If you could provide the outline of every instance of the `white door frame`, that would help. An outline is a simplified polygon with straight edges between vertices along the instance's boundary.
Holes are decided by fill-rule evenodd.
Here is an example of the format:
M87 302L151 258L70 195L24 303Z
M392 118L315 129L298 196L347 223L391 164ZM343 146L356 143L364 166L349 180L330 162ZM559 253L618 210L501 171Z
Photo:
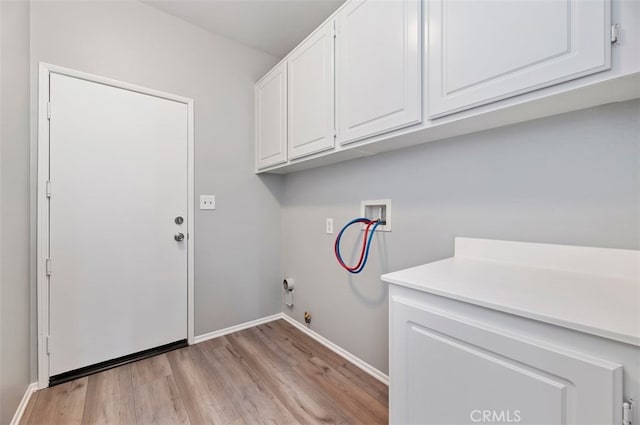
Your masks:
M188 107L188 161L187 168L188 174L187 247L187 291L188 295L187 310L187 337L189 345L194 343L194 114L193 99L174 95L58 66L40 62L39 67L38 113L37 170L37 257L36 261L37 301L38 389L49 387L49 356L47 352L47 338L49 331L49 289L46 265L49 243L49 215L47 191L47 182L49 174L49 115L48 108L50 88L49 73L54 73L157 97L183 103Z

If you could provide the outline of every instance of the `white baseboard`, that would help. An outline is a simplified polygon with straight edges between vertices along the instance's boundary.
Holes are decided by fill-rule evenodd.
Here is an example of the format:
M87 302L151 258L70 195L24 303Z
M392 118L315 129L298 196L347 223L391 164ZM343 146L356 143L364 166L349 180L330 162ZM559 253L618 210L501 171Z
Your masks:
M389 386L389 378L387 374L385 374L358 357L327 339L316 332L308 328L286 314L282 313L282 318L289 323L298 329L347 360L354 364L368 374L385 384Z
M273 321L283 318L283 314L281 312L276 314L236 325L216 331L200 335L194 337L194 344L195 344L212 339L232 333Z
M29 384L10 423L10 425L18 425L21 420L26 408L29 401L34 392L38 389L37 381L33 383Z

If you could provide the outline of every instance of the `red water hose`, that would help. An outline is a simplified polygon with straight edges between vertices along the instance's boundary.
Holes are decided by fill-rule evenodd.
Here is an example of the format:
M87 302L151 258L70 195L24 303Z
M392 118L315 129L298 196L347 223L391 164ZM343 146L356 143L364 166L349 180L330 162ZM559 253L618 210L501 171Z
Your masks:
M345 264L342 259L339 250L339 243L342 232L346 229L346 225L339 234L334 244L334 253L339 264L346 270L350 272L353 272L357 270L361 267L365 257L366 253L367 243L367 239L369 232L371 226L378 222L366 219L357 219L359 220L354 220L351 224L359 222L367 224L363 235L363 240L361 252L359 260L356 266L350 267Z

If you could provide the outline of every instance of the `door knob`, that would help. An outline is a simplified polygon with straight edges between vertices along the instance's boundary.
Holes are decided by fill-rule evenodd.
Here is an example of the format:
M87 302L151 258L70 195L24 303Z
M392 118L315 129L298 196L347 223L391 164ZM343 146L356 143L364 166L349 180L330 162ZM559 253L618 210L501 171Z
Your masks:
M184 234L182 233L178 233L174 235L174 239L177 241L183 241L184 239Z

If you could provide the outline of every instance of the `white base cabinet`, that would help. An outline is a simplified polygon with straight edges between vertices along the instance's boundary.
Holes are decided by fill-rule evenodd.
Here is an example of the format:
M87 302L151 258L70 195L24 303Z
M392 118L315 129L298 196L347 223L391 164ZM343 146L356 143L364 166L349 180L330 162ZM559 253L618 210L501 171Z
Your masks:
M454 257L383 275L381 279L389 283L390 348L389 387L390 424L411 424L456 425L480 423L509 423L545 425L626 425L639 423L637 404L640 385L640 298L632 296L640 293L640 251L461 238L456 238Z
M504 329L488 325L477 318L465 317L439 310L428 302L420 304L412 290L393 289L390 300L393 320L391 324L391 370L390 399L392 424L471 424L484 421L487 417L498 423L516 422L523 424L621 424L623 382L622 365L529 337L515 329Z

